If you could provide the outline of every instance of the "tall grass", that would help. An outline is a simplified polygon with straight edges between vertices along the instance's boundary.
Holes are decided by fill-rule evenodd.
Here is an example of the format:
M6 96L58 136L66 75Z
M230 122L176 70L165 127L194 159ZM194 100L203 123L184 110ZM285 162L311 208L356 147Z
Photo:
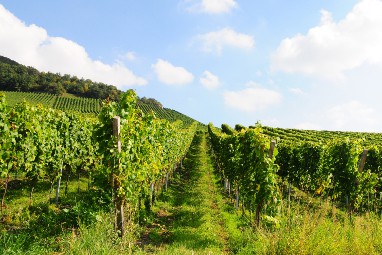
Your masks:
M119 238L117 233L113 227L113 217L109 214L100 214L96 216L97 221L90 225L80 223L80 227L77 229L73 229L71 233L62 242L62 249L64 254L85 254L83 255L92 254L130 254L136 237L134 234L136 231L137 225L133 223L128 223L126 227L129 229L123 239Z
M382 254L382 222L380 216L371 213L364 215L356 215L350 216L329 205L329 203L325 203L321 208L311 209L297 204L293 205L290 214L282 216L282 223L280 227L275 229L269 229L265 227L252 230L245 231L242 236L243 239L241 243L246 243L242 247L238 249L238 254L355 254Z

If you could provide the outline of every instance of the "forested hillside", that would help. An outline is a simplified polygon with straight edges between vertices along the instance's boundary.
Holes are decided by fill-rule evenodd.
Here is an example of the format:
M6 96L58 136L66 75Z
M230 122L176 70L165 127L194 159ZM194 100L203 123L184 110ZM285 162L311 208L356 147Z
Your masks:
M57 95L61 95L65 93L70 93L78 96L91 98L102 99L108 98L112 100L118 100L121 93L115 86L89 80L89 79L80 78L66 74L62 75L58 73L45 72L41 72L32 67L22 65L6 57L0 56L0 90L8 91L31 92L43 92Z

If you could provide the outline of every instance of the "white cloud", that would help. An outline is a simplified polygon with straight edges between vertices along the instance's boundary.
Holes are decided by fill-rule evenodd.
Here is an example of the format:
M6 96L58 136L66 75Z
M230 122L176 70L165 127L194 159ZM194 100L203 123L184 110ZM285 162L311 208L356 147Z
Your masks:
M218 87L219 87L220 84L219 77L206 70L206 71L203 72L203 76L200 79L201 84L206 88L209 89L214 89Z
M289 88L289 91L294 94L297 95L303 95L306 93L300 88Z
M223 29L216 31L196 36L196 40L202 44L202 50L206 52L219 54L222 52L223 48L227 46L247 50L252 50L255 46L254 38L249 35L237 32L230 28L223 28Z
M192 12L202 12L212 14L216 14L229 13L230 11L238 6L235 0L186 0L182 2L187 5L187 9Z
M245 84L246 87L255 88L260 88L261 86L261 85L254 81L250 81Z
M249 88L239 91L226 91L224 94L224 101L226 105L232 108L240 110L246 112L255 112L259 110L262 110L266 108L279 103L282 98L281 94L275 91L263 88Z
M130 51L131 52L128 52L124 55L121 57L130 61L133 61L137 59L136 55L135 53Z
M194 78L193 74L188 71L184 68L182 67L178 67L173 65L169 62L161 59L158 59L156 63L152 66L156 74L157 74L158 80L165 84L170 85L182 85L187 84L192 82Z
M382 1L378 0L361 0L353 8L344 19L338 22L333 21L330 13L326 10L321 11L321 20L319 25L310 29L306 35L299 34L293 37L283 39L278 48L271 57L272 69L283 71L289 73L300 73L308 75L316 76L331 80L343 80L345 77L344 73L349 70L352 70L365 64L369 64L382 66L382 35L381 31L382 23Z
M358 101L354 100L347 103L335 106L329 109L327 113L327 117L332 124L333 128L339 130L365 131L374 131L374 127L376 126L379 121L376 111L372 108Z
M69 74L91 79L95 81L115 85L121 89L125 89L125 86L140 85L144 85L148 82L143 78L137 76L131 71L118 62L111 65L105 64L100 61L92 60L87 53L85 48L70 40L60 37L50 37L45 29L37 26L33 24L28 26L3 7L4 6L0 5L0 55L10 58L22 64L34 67L42 71L58 72L64 74Z

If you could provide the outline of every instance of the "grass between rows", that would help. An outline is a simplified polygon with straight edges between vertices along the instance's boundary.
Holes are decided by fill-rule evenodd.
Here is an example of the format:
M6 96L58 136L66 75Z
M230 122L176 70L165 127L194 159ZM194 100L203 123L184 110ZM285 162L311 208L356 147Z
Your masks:
M200 133L195 139L183 163L183 169L179 172L177 172L172 180L169 190L162 193L156 204L153 208L154 218L148 220L148 222L140 241L140 249L135 252L138 254L225 254L230 252L227 242L228 240L228 234L226 230L224 217L221 213L222 198L215 183L216 181L213 174L213 166L207 153L207 148L206 137Z

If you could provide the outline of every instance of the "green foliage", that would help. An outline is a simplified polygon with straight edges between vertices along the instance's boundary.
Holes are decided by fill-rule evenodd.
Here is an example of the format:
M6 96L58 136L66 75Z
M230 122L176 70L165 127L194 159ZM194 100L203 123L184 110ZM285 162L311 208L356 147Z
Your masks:
M77 112L87 114L99 114L101 106L101 102L99 99L89 98L78 98L74 97L72 98L65 96L57 96L52 94L46 93L22 92L8 92L4 91L5 96L6 94L8 105L13 106L25 100L27 103L34 105L42 104L46 107L52 108L68 112L69 111L73 112Z
M147 99L143 98L139 99L138 97L137 105L144 114L153 114L157 117L161 119L164 119L170 122L174 122L178 120L182 121L185 127L192 125L193 123L197 121L188 116L187 116L172 109L166 108L163 107L161 103L154 99ZM200 122L198 126L202 125Z
M180 159L184 155L190 144L196 128L196 124L191 126L187 129L181 130L181 123L175 123L171 124L164 120L156 119L152 114L143 114L136 106L136 94L132 91L122 94L120 103L110 102L105 102L99 116L99 122L96 128L95 137L99 144L99 154L103 156L103 166L100 170L107 178L111 173L114 177L116 191L116 195L121 198L133 208L136 206L139 198L148 196L150 191L149 188L151 184L157 182L173 171L173 167ZM120 135L121 147L121 153L118 153L116 146L116 139L113 135L112 120L115 116L119 116L121 120L121 131ZM114 162L120 162L115 165Z
M229 135L233 135L235 133L235 129L234 131L228 124L222 124L221 126L222 132Z
M136 106L136 95L132 90L122 95L121 102L105 101L98 119L88 118L72 113L67 113L49 108L45 108L41 105L33 106L24 101L11 107L6 104L5 97L0 94L0 156L0 174L8 183L11 176L25 176L30 184L30 190L31 203L34 187L40 182L49 181L52 187L63 176L86 174L94 177L96 189L105 194L114 190L115 194L130 206L131 212L137 210L138 200L149 196L151 183L159 186L167 174L171 173L176 165L187 151L197 127L196 123L186 128L179 122L170 123L165 120L161 120L150 114L144 114ZM121 131L120 135L122 147L121 154L116 151L116 138L113 134L113 118L117 115L121 117ZM77 213L74 207L67 210L66 214ZM59 192L59 186L57 186L57 199Z
M278 174L301 189L320 196L329 197L333 200L348 206L348 210L367 210L382 206L380 199L376 199L375 195L382 190L381 181L381 165L380 134L370 133L338 132L285 129L264 127L262 133L274 139L278 139L278 149L279 153L274 162L280 166ZM359 169L360 162L362 153L364 148L369 149L363 171ZM369 143L374 140L373 146Z
M280 196L277 184L277 174L278 167L275 163L275 159L277 154L277 149L274 150L273 155L269 158L270 141L267 137L261 134L261 128L243 130L229 135L221 133L210 123L208 127L212 147L216 156L222 178L227 179L234 184L234 188L240 191L240 197L252 210L256 210L258 221L262 208L267 205L267 212L271 215L275 215L279 202Z
M246 127L242 125L238 124L236 124L235 127L235 131L238 131L239 132L246 129Z
M98 114L101 110L102 104L101 100L92 98L78 97L68 94L61 96L46 93L26 92L3 91L7 98L7 103L11 106L18 104L24 100L33 105L41 104L48 107L68 112L78 112L86 114ZM170 122L175 122L179 120L183 122L185 128L197 121L187 116L172 109L162 107L160 103L154 99L149 99L150 101L139 99L137 96L137 107L146 115L154 114L157 118L164 119ZM198 126L203 126L200 122Z
M0 90L8 91L31 92L43 92L57 95L61 95L65 93L71 93L79 96L100 99L105 99L118 100L121 92L114 86L92 81L88 79L80 79L75 76L55 74L48 72L39 72L37 69L19 64L12 60L0 56Z

